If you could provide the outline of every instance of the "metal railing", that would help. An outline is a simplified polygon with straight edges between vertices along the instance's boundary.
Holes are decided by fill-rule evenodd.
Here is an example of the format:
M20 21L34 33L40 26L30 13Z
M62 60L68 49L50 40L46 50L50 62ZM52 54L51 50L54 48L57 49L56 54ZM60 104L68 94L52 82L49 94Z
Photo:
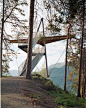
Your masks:
M44 54L42 53L38 53L34 59L32 60L32 64L31 71L32 71L40 60Z
M33 33L32 46L33 50L32 48L32 53L35 53L35 55L32 59L32 63L31 70L32 71L42 57L44 55L45 51L45 47L42 47L38 46L40 47L35 47L36 43L37 44L41 37L45 37L43 35L43 30L42 32L40 31L39 31L42 20L41 20L36 33ZM18 70L19 68L19 75L25 75L26 69L26 64L27 60L26 60L19 66ZM22 38L19 39L18 42L19 40L19 45L24 45L22 46L27 45L28 41L28 40L22 37ZM23 39L25 40L22 40ZM23 42L22 43L22 41L23 41Z
M20 76L23 71L25 70L26 66L26 60L27 62L26 58L23 63L18 67L18 75Z
M37 55L33 57L32 61L31 72L40 60L44 54L45 53L38 53ZM25 72L26 72L26 64L27 60L25 60L18 68L18 72L19 76Z
M34 47L32 50L33 53L44 53L45 51L45 47L43 47L37 46L39 47Z
M34 47L33 49L33 53L37 54L36 55L32 57L32 65L31 68L32 66L31 70L35 69L34 68L40 60L44 54L45 52L45 47L43 47L37 46L39 47ZM26 71L26 66L27 60L23 60L25 61L18 67L18 74L20 75Z

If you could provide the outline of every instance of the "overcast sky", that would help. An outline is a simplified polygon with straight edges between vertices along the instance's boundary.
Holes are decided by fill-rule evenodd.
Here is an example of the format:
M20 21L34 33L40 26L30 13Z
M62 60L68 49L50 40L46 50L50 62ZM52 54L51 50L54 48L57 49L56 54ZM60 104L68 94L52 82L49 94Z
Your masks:
M47 53L48 65L49 66L53 64L57 63L57 61L60 62L64 62L65 60L65 51L59 61L58 60L62 53L65 49L65 42L67 41L61 41L52 43L46 45L47 49ZM10 62L10 70L18 70L18 66L26 59L27 55L25 52L20 49L18 49L18 45L17 44L13 44L12 48L16 50L17 51L19 51L17 52L21 54L18 54L17 59L14 57L13 56L13 61ZM23 8L25 11L26 16L25 17L28 21L29 19L29 6L27 7L23 7ZM37 67L41 67L45 60L45 57L43 57L38 64ZM46 14L43 15L43 12L42 15L40 12L40 17L41 15L40 19L42 17ZM8 30L9 32L9 27Z
M46 45L47 51L48 66L49 66L58 62L64 62L65 60L65 41L61 41L52 43ZM25 52L20 49L19 49L17 44L14 44L13 47L14 50L15 48L17 52L21 54L18 54L17 59L14 57L13 56L13 61L10 62L10 70L18 70L18 66L26 59L27 55ZM40 67L41 67L45 60L45 57L43 57L40 61L37 66ZM61 55L62 53L63 53L62 57ZM59 57L61 56L61 58Z

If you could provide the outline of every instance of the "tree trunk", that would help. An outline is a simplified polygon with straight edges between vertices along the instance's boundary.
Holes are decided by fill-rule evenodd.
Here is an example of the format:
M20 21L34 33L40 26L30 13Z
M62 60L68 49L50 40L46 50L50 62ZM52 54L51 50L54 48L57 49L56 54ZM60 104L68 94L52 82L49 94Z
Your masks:
M67 71L67 60L68 48L68 41L69 37L70 25L69 25L67 38L66 51L65 64L65 72L64 85L64 91L66 91L66 83Z
M32 44L33 30L33 26L34 12L34 4L35 0L30 0L30 9L29 22L29 29L28 42L27 56L27 62L26 75L26 79L30 78L29 79L32 77L31 76L31 71L32 57Z
M84 59L82 62L82 73L81 78L82 80L81 81L82 83L81 84L82 94L81 94L84 99L84 94L83 96L84 92L84 65L85 67L84 63Z
M3 1L3 12L2 25L1 36L0 45L1 43L0 52L1 52L0 55L0 60L1 58L0 63L0 69L1 73L0 71L1 75L2 78L2 56L3 44L3 36L4 24L4 0Z
M84 30L84 19L85 7L85 0L83 0L83 15L82 28L82 35L81 44L80 57L80 63L79 74L78 87L78 95L76 96L81 97L80 91L81 85L81 72L82 60L82 54L83 46L83 42Z

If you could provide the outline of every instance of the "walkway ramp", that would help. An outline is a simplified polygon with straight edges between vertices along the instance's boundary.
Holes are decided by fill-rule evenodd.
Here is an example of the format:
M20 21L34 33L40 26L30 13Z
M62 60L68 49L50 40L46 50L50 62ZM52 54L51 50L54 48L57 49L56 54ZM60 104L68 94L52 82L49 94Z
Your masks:
M38 63L42 57L43 57L44 53L38 53L37 55L32 58L32 62L31 71L33 70ZM26 67L27 59L18 67L19 75L20 76L25 76L26 74Z

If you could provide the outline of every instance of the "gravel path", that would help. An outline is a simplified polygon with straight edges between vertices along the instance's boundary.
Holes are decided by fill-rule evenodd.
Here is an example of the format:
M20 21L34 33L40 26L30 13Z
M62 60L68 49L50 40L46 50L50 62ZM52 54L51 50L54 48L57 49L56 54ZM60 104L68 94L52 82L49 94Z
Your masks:
M29 80L25 79L25 77L9 77L7 78L2 78L1 81L1 108L42 108L39 106L34 106L31 102L31 98L25 96L24 93L24 89L28 89L29 83L28 84Z

